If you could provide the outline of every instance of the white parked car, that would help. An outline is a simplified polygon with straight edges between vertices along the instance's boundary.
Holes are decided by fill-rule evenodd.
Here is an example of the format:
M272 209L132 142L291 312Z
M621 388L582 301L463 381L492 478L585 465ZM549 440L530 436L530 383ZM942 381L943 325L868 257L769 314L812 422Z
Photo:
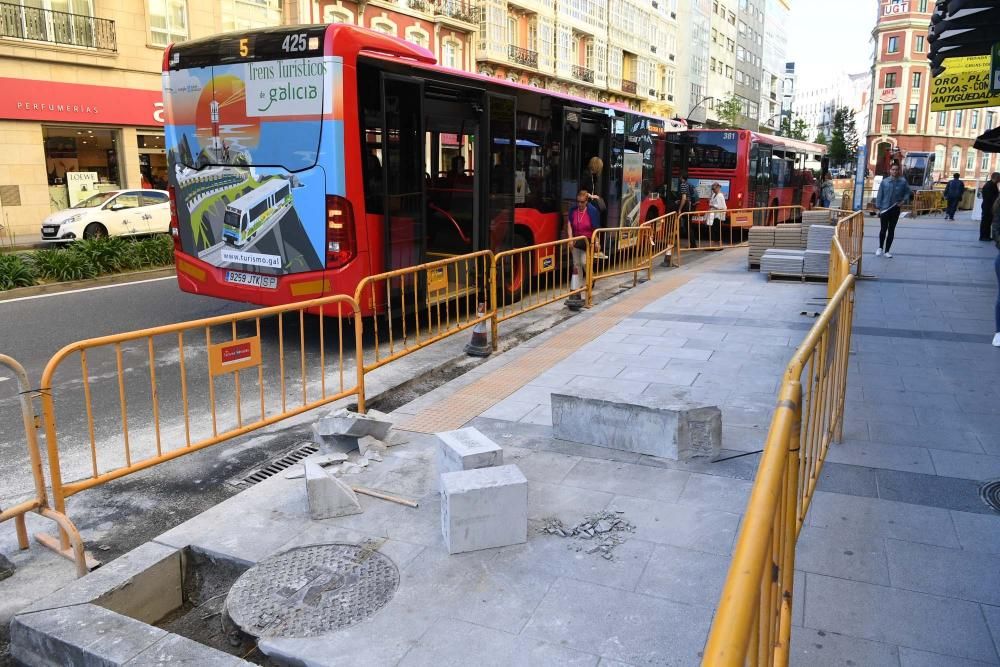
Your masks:
M170 209L168 192L161 190L144 189L140 190L114 190L96 194L67 209L49 215L43 222L41 228L42 241L64 242L82 238L140 235L169 232Z

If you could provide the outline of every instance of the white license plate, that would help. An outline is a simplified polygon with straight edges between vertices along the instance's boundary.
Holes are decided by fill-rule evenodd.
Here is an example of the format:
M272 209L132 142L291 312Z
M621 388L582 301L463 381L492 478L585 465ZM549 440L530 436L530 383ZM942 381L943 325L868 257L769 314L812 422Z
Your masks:
M226 271L225 280L230 283L272 289L277 289L277 278L273 276L269 276L232 271Z

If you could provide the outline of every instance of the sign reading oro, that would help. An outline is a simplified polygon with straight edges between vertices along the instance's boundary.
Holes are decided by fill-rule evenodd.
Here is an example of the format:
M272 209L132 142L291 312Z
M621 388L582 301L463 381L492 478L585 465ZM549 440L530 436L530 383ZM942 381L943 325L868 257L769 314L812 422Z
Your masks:
M936 112L963 109L972 109L1000 105L1000 94L990 95L991 55L951 58L945 61L946 73L934 78L931 93L931 111Z

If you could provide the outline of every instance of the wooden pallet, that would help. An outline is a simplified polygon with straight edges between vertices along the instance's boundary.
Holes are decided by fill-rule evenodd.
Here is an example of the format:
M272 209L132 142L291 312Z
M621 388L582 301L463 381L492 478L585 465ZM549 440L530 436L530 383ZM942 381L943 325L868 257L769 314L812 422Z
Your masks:
M794 274L768 273L767 276L768 281L775 280L786 282L792 282L796 281L805 282L825 283L828 282L828 276L815 274Z

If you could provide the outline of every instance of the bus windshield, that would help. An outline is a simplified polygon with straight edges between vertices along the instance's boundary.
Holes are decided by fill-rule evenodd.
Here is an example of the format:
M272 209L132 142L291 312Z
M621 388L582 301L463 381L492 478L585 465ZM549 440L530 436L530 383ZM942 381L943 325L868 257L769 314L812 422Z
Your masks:
M684 133L682 137L687 150L687 168L692 169L735 169L737 165L737 132L707 132L693 131Z
M166 112L177 142L177 162L189 168L198 169L216 165L281 167L292 173L313 167L317 163L324 116L329 116L338 100L340 69L333 59L322 56L209 65L170 70L164 77Z

